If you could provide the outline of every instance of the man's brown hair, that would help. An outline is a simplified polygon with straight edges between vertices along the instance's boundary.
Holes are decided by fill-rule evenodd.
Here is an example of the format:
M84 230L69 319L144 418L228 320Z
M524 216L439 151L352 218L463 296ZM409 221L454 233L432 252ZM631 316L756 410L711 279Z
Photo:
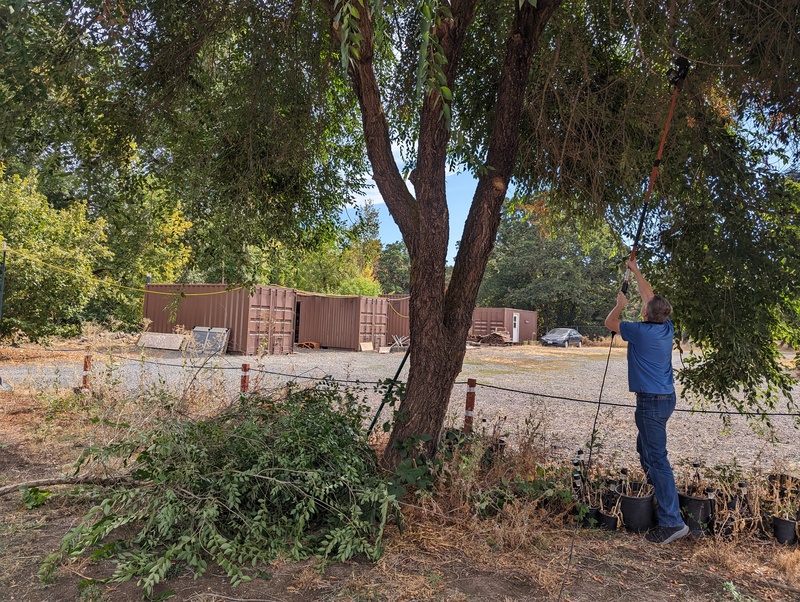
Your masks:
M672 312L672 306L665 298L659 295L655 295L648 303L646 308L648 321L659 323L664 323L670 316Z

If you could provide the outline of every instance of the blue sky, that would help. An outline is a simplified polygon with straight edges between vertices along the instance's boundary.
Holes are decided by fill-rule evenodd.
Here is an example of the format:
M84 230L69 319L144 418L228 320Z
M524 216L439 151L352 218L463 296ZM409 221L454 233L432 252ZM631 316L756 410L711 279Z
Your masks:
M453 265L456 253L456 244L460 240L476 186L477 182L469 173L450 174L446 178L446 186L450 218L450 235L447 256L447 262ZM379 214L380 222L380 239L383 245L397 242L402 240L399 229L393 220L374 183L370 180L371 186L367 191L363 198L370 200ZM355 218L355 214L351 211L345 213L345 220L351 220Z

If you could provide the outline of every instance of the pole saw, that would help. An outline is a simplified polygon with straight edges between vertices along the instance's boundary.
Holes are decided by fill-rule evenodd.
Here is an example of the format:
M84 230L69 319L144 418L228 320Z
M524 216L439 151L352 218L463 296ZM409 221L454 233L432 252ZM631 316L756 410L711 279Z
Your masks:
M677 69L669 69L667 73L669 84L675 87L657 155L653 165L643 207L629 261L635 260L636 253L646 213L665 144L667 134L677 100L678 93L681 89L689 68L689 61L680 56L675 62ZM591 471L595 437L597 432L597 423L613 345L613 341L616 333L612 330L605 370L603 376L590 438L588 461L584 467L581 463L582 449L579 453L578 464L582 469L572 477L578 476L576 484L582 487ZM576 519L570 547L569 560L559 593L558 600L561 601L567 574L571 565L575 539L579 523ZM630 268L627 268L621 290L623 294L627 295L630 273Z
M657 176L666 139L679 92L682 88L690 66L689 61L683 57L678 57L675 62L676 68L668 70L667 75L669 83L674 89L668 114L656 158L653 164L642 210L629 260L634 262L644 222L655 180ZM630 268L626 268L624 279L621 289L622 293L627 295L630 275Z

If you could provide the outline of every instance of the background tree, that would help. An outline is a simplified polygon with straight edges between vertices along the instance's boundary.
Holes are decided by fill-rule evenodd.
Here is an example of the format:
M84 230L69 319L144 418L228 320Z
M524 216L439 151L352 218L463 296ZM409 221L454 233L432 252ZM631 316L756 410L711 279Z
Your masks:
M95 207L93 212L107 223L108 247L112 255L93 266L96 274L119 285L102 287L86 308L86 318L134 330L141 329L143 289L148 277L154 282L175 282L182 278L192 258L192 250L187 243L188 233L192 225L184 216L182 203L163 188L155 177L143 173L134 165L121 177L109 178L103 198L115 200L103 208Z
M99 281L94 277L93 267L98 261L110 258L111 254L105 246L105 224L101 219L91 223L86 217L86 205L75 204L68 209L52 209L37 189L37 182L34 174L23 179L16 175L8 178L0 168L0 241L7 243L11 249L7 263L3 307L3 318L0 324L0 337L23 333L31 340L38 341L53 335L73 335L80 330L80 319L87 304L98 291Z
M247 263L253 268L247 279L257 284L276 284L312 292L375 296L381 294L381 287L374 273L380 248L378 237L379 223L376 210L369 205L352 209L356 217L350 225L342 224L340 229L313 249L275 244L268 248L253 246L249 247Z
M379 258L377 270L377 276L382 288L385 293L407 293L409 290L409 280L410 262L408 252L405 246L402 242L394 242L384 246Z
M86 1L68 4L22 2L0 8L4 94L2 101L9 117L0 140L0 157L6 157L12 173L24 174L36 167L42 175L42 189L53 206L62 207L86 198L93 216L113 217L110 213L145 197L124 192L120 181L130 177L129 166L136 162L169 198L181 201L183 216L194 225L185 232L184 241L192 250L192 269L218 282L225 264L229 281L246 281L253 274L248 247L273 247L279 243L294 249L312 249L333 237L341 208L352 200L364 181L365 161L352 98L340 75L329 32L319 26L320 10L299 11L288 20L284 3L269 3L268 8L245 0L224 5L209 1L192 7L163 2Z
M566 224L560 226L546 225L528 207L511 205L503 214L495 247L489 260L478 297L480 306L511 307L538 311L540 332L559 326L596 325L599 330L608 311L609 298L613 298L618 288L620 266L626 257L605 227L580 235ZM596 333L583 328L582 333L587 335Z

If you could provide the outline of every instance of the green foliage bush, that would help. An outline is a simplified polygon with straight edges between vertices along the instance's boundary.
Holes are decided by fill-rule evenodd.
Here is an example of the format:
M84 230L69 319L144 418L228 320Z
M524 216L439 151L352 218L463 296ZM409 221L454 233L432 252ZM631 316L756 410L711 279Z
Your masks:
M3 318L0 328L0 337L11 337L23 335L34 341L42 340L54 335L72 336L80 332L80 321L85 307L97 293L98 282L93 273L93 266L101 259L110 255L106 246L105 221L101 219L92 222L87 219L87 207L85 203L76 203L67 209L53 209L38 191L37 175L33 173L24 178L17 175L6 176L5 167L0 163L0 240L9 246L4 295Z
M399 506L378 471L376 456L366 442L363 429L366 407L349 391L341 391L335 383L325 381L311 390L290 386L280 398L245 397L216 417L196 422L184 421L168 424L144 436L141 441L86 451L79 462L79 470L87 460L117 458L131 468L132 485L117 487L85 516L81 524L65 536L60 551L45 560L41 573L46 578L61 560L90 554L93 559L113 557L117 568L109 580L122 581L135 577L148 594L159 581L164 580L173 565L181 562L200 576L207 570L208 562L216 562L236 584L250 579L248 572L282 553L297 559L314 555L333 560L346 560L361 552L374 560L380 556L383 531L389 516L399 517Z

